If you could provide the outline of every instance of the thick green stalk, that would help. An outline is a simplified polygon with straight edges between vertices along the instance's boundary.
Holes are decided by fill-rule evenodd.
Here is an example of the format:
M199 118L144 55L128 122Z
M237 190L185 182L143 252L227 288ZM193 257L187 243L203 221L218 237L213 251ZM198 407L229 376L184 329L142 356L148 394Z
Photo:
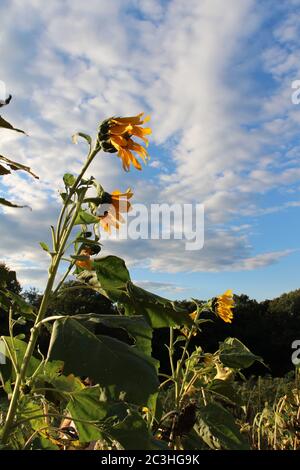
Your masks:
M177 400L179 389L178 378L175 370L174 363L173 355L174 353L174 331L172 327L170 327L170 332L169 349L168 347L169 353L169 357L172 375L173 380L174 380L175 400L176 403L177 401Z
M179 393L177 393L177 397L176 405L179 410L180 406L181 398L183 391L184 393L184 388L188 373L188 367L183 374L182 381L181 379L181 375L183 367L188 350L189 345L194 333L194 326L192 326L187 337L183 350L181 358L178 363L176 372L178 384L181 380L181 385ZM194 321L196 322L198 319L201 312L198 307L197 312L197 314Z
M70 191L65 201L61 211L59 217L57 225L56 238L56 244L58 245L60 241L61 231L61 227L66 208L67 208L68 204L70 201L75 192L77 187L93 159L99 151L100 149L96 146L89 154L83 167L80 173L77 177L73 185L70 189Z
M49 271L49 275L48 280L41 304L35 322L34 326L31 330L31 334L23 359L20 371L17 375L16 380L5 423L2 432L2 441L4 445L7 442L15 416L21 391L21 386L25 379L28 366L34 351L39 333L39 328L35 327L43 320L55 280L60 261L64 251L65 247L74 225L77 215L82 203L80 198L76 205L76 209L70 222L67 228L63 231L57 254L53 257ZM70 191L70 194L74 194L79 183L84 174L94 157L99 152L95 148L89 155L86 162ZM70 199L64 202L64 207L66 207ZM61 233L57 232L60 238ZM61 216L58 223L62 220Z

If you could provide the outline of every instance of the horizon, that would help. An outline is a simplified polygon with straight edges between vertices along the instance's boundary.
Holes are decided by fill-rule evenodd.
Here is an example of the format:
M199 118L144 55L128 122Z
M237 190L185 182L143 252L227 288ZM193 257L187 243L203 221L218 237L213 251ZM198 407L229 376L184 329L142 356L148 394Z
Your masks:
M113 254L124 258L136 283L162 296L178 300L192 298L210 298L230 288L236 295L244 294L258 301L271 300L299 288L300 182L300 99L300 28L298 23L300 0L285 0L278 3L254 0L203 1L191 0L188 6L180 0L111 1L92 0L88 7L81 1L51 2L44 4L31 0L20 3L15 0L1 2L0 11L5 21L0 39L2 48L0 83L12 97L11 104L1 109L1 116L25 130L29 137L1 130L1 153L31 167L41 178L35 181L18 172L11 177L1 176L0 195L30 207L21 209L1 208L0 231L1 235L0 260L16 271L19 281L26 290L32 285L42 290L46 282L48 258L39 246L40 241L50 242L49 226L55 222L59 207L58 188L63 189L62 178L65 172L78 172L84 157L85 144L72 145L71 136L78 131L94 135L100 122L110 116L134 115L143 111L151 116L152 133L148 150L151 159L141 172L132 168L128 174L123 173L119 160L106 153L94 161L89 173L105 183L105 191L134 189L134 203L146 205L168 203L203 204L205 215L204 248L193 251L186 250L182 240L107 240L101 255Z

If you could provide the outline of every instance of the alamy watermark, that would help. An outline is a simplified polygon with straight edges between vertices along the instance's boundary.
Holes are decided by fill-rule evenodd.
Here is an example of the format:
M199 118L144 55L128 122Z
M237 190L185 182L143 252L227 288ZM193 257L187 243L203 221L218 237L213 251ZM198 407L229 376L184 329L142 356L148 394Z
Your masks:
M118 230L114 231L110 234L102 236L102 239L110 238L108 239L129 240L184 240L185 250L190 251L202 250L204 243L204 204L179 204L181 203L167 204L168 203L146 205L137 203L132 205L132 209L127 213L126 206L124 201L120 201L119 207L117 211L111 204L103 204L98 215L105 217L105 215L112 221L118 221Z
M295 80L291 83L291 87L294 91L292 92L291 99L292 103L296 105L300 104L300 80Z

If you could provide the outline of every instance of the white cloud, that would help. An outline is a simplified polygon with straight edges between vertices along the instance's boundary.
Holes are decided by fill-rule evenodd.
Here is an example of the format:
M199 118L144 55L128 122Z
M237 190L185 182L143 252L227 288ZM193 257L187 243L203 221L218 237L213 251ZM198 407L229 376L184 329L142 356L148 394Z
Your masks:
M107 188L134 186L137 199L149 203L165 201L204 202L209 233L204 249L195 256L183 252L178 242L158 243L151 242L119 244L110 244L122 253L130 247L129 261L148 262L150 269L163 271L252 269L268 265L288 253L283 251L252 256L248 235L232 229L220 235L216 228L221 223L244 224L238 220L240 214L257 215L261 210L256 194L299 183L300 171L297 153L290 143L298 131L299 113L290 100L291 80L300 77L298 41L300 34L295 15L287 15L274 30L274 37L270 33L262 53L255 43L255 37L269 12L254 0L189 0L188 4L179 0L164 1L152 0L105 1L95 0L85 3L80 0L43 2L35 0L14 0L0 7L0 12L4 19L0 40L3 52L1 59L1 76L14 96L12 103L5 111L10 120L29 131L31 138L5 135L1 142L1 152L30 165L40 176L40 182L24 179L19 175L3 179L10 197L31 206L34 212L6 211L0 222L1 232L0 258L15 249L14 267L18 257L34 261L36 269L43 269L42 254L32 255L37 240L47 236L47 226L55 220L58 184L64 171L78 171L85 151L85 145L72 146L70 137L75 131L95 132L98 121L110 115L134 113L143 109L151 111L153 126L153 141L169 155L162 163L156 159L149 165L162 172L156 180L140 181L137 173L131 172L125 183L119 160L111 155L99 156L90 171L103 182ZM264 67L264 71L277 86L272 90L260 89L253 76L258 67ZM37 280L34 271L27 271L23 278ZM13 237L3 236L8 227L14 231ZM296 2L285 2L288 11ZM250 54L259 53L255 62Z
M187 289L172 283L165 282L161 282L146 280L139 280L137 281L132 281L136 284L144 289L151 291L155 291L153 292L160 291L169 292L173 294L179 293L184 291Z

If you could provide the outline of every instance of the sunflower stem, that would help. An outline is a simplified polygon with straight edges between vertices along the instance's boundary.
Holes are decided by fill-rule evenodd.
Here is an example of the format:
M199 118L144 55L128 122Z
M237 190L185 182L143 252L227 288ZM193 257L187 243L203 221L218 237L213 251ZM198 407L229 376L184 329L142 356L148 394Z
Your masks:
M33 327L31 330L30 338L23 358L21 366L16 375L16 380L5 422L3 427L1 436L3 444L6 444L9 438L12 427L13 427L21 393L21 387L26 377L27 369L35 348L39 333L38 325L44 318L48 306L49 300L55 280L60 262L63 255L67 243L83 201L84 193L79 196L73 216L68 224L63 224L63 230L61 230L62 221L68 204L72 197L75 193L80 182L87 169L100 149L96 146L89 154L81 171L70 190L69 194L65 201L58 220L57 228L53 242L53 248L59 248L52 258L49 270L48 279L40 307Z

